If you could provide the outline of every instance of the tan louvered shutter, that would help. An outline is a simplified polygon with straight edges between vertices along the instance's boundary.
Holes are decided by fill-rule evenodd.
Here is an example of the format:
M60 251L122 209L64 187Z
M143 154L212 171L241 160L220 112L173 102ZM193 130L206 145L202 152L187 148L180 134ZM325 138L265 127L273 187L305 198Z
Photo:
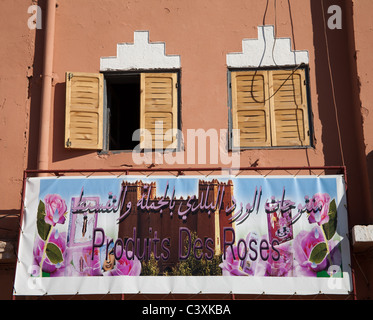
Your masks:
M272 142L272 146L305 146L310 144L307 99L305 75L305 70L278 70L269 72L271 104Z
M141 148L150 149L155 149L176 148L177 142L178 114L177 80L177 73L141 73L141 95L140 118L140 125L141 129L147 129L151 134L152 142L141 139Z
M232 101L232 129L240 129L240 140L233 132L233 147L262 147L271 145L270 126L270 120L268 84L268 75L267 71L240 71L231 73Z
M66 110L65 133L65 148L84 149L100 150L103 146L103 75L99 74L68 72L66 75Z

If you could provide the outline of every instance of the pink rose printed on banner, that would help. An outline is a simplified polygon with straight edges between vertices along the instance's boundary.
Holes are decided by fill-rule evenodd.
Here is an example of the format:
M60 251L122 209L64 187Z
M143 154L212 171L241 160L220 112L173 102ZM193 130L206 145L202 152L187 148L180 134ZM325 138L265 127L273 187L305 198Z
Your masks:
M245 272L244 272L241 265L241 261L238 256L238 249L236 245L233 245L233 253L231 247L228 247L225 253L222 258L222 263L219 265L222 270L222 275L225 276L246 276L249 274Z
M141 262L132 251L125 252L121 246L115 247L113 240L105 241L109 245L104 245L94 252L99 254L99 263L100 271L101 275L106 276L139 276L141 272ZM116 250L116 252L113 251Z
M314 227L310 232L302 231L297 235L294 245L294 253L297 264L296 268L296 275L299 276L309 276L307 277L317 276L317 273L328 269L331 265L340 266L342 261L340 248L339 246L339 242L331 240L326 242L321 234L318 230L318 227Z
M107 271L109 272L104 273L104 275L113 276L139 276L141 272L141 263L135 255L133 259L129 260L126 255L133 256L133 252L127 252L123 251L123 253L122 257L118 260L117 260L115 265L112 270Z
M311 204L313 208L309 213L309 218L308 216L309 223L316 223L320 226L323 224L327 223L329 220L329 207L330 197L327 193L321 194L323 193L318 193L313 196L311 200Z
M65 202L60 195L54 194L45 196L44 201L40 200L37 211L37 228L38 234L34 246L34 260L39 266L39 272L33 271L33 277L37 273L40 277L45 273L56 276L63 269L64 261L64 254L66 247L66 233L59 233L56 224L65 224L65 217L67 213L67 207Z
M55 229L51 232L51 236L49 238L49 243L47 244L47 248L45 248L47 242L43 241L38 235L35 241L33 250L34 258L34 266L40 266L42 259L43 263L41 269L43 272L48 273L52 277L60 276L63 271L65 267L64 261L56 263L51 262L54 261L53 252L57 252L60 251L62 256L64 255L66 248L66 232L60 233ZM38 268L33 268L34 272L33 276L39 276L39 272ZM48 252L47 253L43 259L43 258L44 252ZM51 256L51 258L48 257Z
M325 244L321 235L318 227L314 227L310 232L305 231L301 231L296 237L293 246L295 259L298 263L301 268L302 269L298 269L298 273L302 275L309 276L315 276L315 272L323 270L326 266L325 258L317 264L310 261L311 255L314 249L317 245L324 246Z
M295 251L296 259L302 269L298 268L298 272L309 275L313 272L314 275L321 271L325 270L330 266L334 265L339 266L341 263L339 243L336 241L332 240L337 230L337 208L335 200L330 201L331 197L327 194L317 193L312 197L311 204L312 210L308 210L308 220L310 224L317 224L309 233L302 232L298 235L294 245Z
M45 208L45 222L53 226L54 226L58 223L60 224L64 224L65 220L65 216L67 211L67 207L65 202L59 195L53 194L52 195L48 195L44 198Z

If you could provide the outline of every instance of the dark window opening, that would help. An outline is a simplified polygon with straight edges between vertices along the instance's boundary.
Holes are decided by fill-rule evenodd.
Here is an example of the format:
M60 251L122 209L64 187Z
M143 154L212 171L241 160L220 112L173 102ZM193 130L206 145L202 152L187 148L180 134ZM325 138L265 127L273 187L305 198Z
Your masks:
M135 75L121 75L115 76L113 75L106 77L107 95L107 141L106 145L109 150L132 150L138 145L139 141L132 141L132 136L135 130L139 129L140 125L140 74Z

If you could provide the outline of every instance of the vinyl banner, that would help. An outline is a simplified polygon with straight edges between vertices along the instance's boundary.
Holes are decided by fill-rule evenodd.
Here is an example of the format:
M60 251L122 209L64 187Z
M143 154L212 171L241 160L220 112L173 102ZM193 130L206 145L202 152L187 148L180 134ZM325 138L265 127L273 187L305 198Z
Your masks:
M244 294L346 294L352 292L345 189L343 176L223 176L153 176L28 178L26 184L23 217L14 290L15 295L135 293L231 293Z

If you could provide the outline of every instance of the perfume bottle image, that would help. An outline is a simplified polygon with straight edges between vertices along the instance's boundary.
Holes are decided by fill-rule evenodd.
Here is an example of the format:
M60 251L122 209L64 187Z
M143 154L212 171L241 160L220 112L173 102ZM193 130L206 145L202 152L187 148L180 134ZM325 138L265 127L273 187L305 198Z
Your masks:
M68 235L68 247L83 245L91 245L93 237L93 231L97 224L97 219L98 215L97 211L93 210L84 210L76 212L71 209L70 215ZM77 207L79 203L84 203L84 206L89 208L90 206L94 207L96 203L99 203L99 197L83 197L81 198L73 197L71 201L73 205L73 207Z
M67 242L66 255L67 268L66 269L66 276L89 276L93 275L93 268L96 261L92 260L92 251L93 231L97 225L98 214L96 210L82 210L80 211L71 209L69 222ZM72 208L78 208L79 205L82 208L94 208L95 204L99 203L100 197L72 197L71 202L72 204Z
M277 240L279 244L289 241L293 239L292 213L291 211L294 203L288 200L284 200L276 201L273 195L270 202L267 201L265 205L265 210L267 215L268 231L268 237L271 244L273 240Z
M88 247L81 247L75 246L77 247L72 247L67 250L66 259L68 264L65 272L65 276L77 276L81 277L86 276L92 276L92 269L94 262L91 258L92 254L92 249Z

